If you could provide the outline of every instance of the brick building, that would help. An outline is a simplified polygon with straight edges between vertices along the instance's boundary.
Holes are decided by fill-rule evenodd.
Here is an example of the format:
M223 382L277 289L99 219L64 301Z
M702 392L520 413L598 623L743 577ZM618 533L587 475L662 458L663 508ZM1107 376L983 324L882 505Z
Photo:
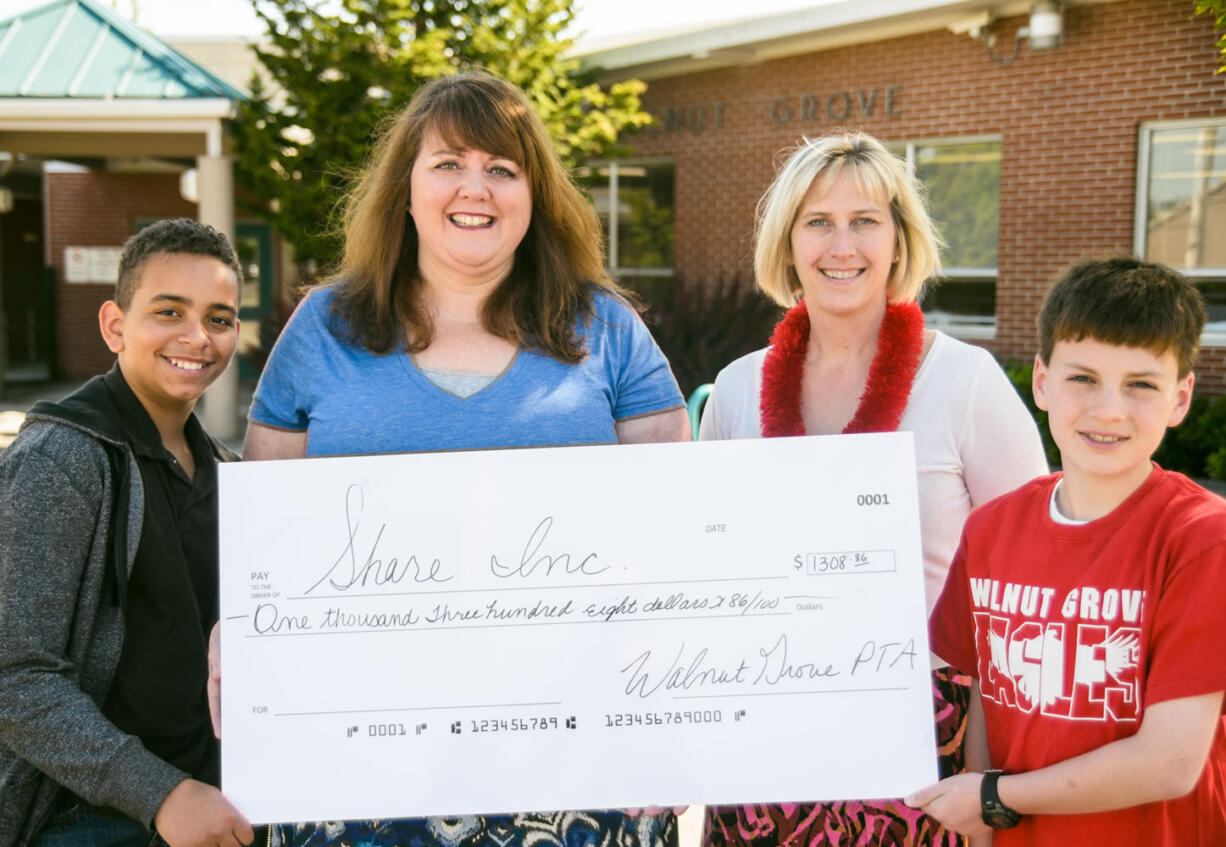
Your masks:
M1062 268L1083 257L1135 252L1182 268L1202 284L1212 307L1198 374L1204 390L1226 392L1226 74L1214 75L1219 60L1211 18L1195 15L1192 0L1113 0L1069 3L937 2L930 0L840 0L829 5L685 34L590 50L583 58L610 79L639 78L649 82L645 105L657 118L657 126L632 138L635 158L593 165L584 171L610 229L613 262L624 276L679 274L700 280L751 269L753 210L773 174L776 155L800 139L842 127L872 132L914 163L950 246L944 257L948 277L924 298L930 322L1008 358L1029 360L1035 352L1034 316L1046 286Z
M1215 75L1218 59L1211 18L1193 15L1194 0L1075 0L1061 4L1012 0L838 0L806 9L602 47L590 42L577 53L609 79L646 79L645 107L657 117L657 126L626 139L634 157L589 164L580 171L607 223L611 265L619 276L687 277L697 282L751 272L753 207L773 176L776 157L802 137L845 127L875 133L915 164L948 242L945 280L924 297L930 323L1012 359L1028 360L1034 353L1033 317L1046 285L1061 268L1084 256L1134 252L1178 266L1201 281L1211 304L1211 326L1205 335L1198 384L1211 393L1226 393L1226 74ZM7 315L9 375L29 365L68 379L96 373L111 360L96 331L96 309L111 287L68 272L69 247L113 251L143 222L170 215L199 216L201 207L183 198L181 175L198 162L202 141L176 128L175 105L160 87L148 115L131 117L141 133L157 122L156 139L122 133L114 120L83 135L19 133L9 112L32 107L28 81L74 63L30 62L21 73L9 38L0 71L0 188L12 191L14 210L0 218L0 286ZM243 351L259 347L259 326L292 268L276 235L265 222L236 219L235 237L254 284L244 292ZM56 0L42 11L49 40L66 8L161 62L171 62L175 80L208 76L215 90L227 85L173 50L119 20L96 0ZM59 73L64 125L147 94L135 88L102 100L81 87L90 75ZM36 140L44 158L72 158L75 169L11 157Z
M132 233L137 222L165 217L196 217L196 206L179 197L177 173L112 173L81 171L52 173L46 176L44 191L45 214L55 224L47 229L48 252L57 280L66 280L65 256L67 248L80 245L121 245ZM112 295L115 285L99 281L83 284L61 282L56 299L57 336L61 339L56 362L65 376L82 377L105 371L114 357L100 340L98 329L98 310L101 302Z
M53 169L43 174L42 197L43 212L49 224L45 231L47 259L52 282L55 326L54 375L64 379L82 378L106 370L114 357L100 339L97 323L98 306L113 294L114 283L100 280L72 282L67 264L74 248L99 248L114 252L140 227L161 218L182 217L199 218L199 204L184 198L181 178L185 165L170 167L146 161L112 162L104 169ZM255 358L247 355L261 346L261 321L271 310L274 281L286 264L284 247L266 222L239 217L235 218L233 239L247 278L243 290L239 365L244 377L258 374Z
M0 21L0 372L6 380L79 379L104 371L114 358L98 336L97 308L113 291L121 245L137 230L160 217L195 217L233 236L249 282L243 289L240 353L258 347L261 323L270 310L276 241L268 223L237 220L228 124L244 92L94 0L52 0L46 4ZM230 369L209 393L202 411L212 431L224 436L238 428L234 410L238 369Z

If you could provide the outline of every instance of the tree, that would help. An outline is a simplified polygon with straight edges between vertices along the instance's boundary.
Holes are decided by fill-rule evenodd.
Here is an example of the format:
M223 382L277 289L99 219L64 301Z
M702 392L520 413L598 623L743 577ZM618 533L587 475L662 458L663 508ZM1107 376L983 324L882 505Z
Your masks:
M333 216L347 184L367 158L377 129L392 114L404 106L422 83L465 67L481 66L523 88L546 125L563 160L570 164L610 152L621 129L642 126L651 120L639 104L644 84L634 80L602 88L575 60L564 56L572 42L560 35L572 19L571 0L342 0L325 4L319 0L251 0L267 31L267 43L254 49L272 84L256 77L251 100L240 105L234 131L239 182L247 189L248 210L272 222L293 246L296 259L328 267L339 257L340 243Z
M1219 73L1226 72L1226 0L1196 0L1196 14L1208 13L1213 16L1215 23L1215 29L1219 35L1217 44L1220 49L1220 54L1222 58L1222 63L1218 69Z

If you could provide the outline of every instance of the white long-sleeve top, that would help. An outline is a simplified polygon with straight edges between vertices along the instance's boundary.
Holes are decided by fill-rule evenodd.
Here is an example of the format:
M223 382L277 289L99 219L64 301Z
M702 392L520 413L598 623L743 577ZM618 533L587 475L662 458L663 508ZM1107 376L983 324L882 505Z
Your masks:
M940 594L965 521L973 508L1049 472L1040 437L1033 419L1003 372L988 352L937 332L921 364L898 430L914 433L927 604L929 614ZM702 417L699 440L712 440L762 437L760 403L762 368L768 347L736 359L719 373Z

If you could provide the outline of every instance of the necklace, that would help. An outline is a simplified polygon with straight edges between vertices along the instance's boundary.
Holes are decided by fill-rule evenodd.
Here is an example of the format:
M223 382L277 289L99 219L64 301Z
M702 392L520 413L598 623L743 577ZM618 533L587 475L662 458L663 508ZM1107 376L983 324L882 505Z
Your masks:
M915 303L888 304L879 332L877 350L871 363L865 389L855 413L842 432L849 433L896 431L904 412L921 358L924 326L922 312ZM809 315L803 300L789 310L775 328L763 367L760 405L763 435L769 437L805 435L801 407L801 388L810 329Z

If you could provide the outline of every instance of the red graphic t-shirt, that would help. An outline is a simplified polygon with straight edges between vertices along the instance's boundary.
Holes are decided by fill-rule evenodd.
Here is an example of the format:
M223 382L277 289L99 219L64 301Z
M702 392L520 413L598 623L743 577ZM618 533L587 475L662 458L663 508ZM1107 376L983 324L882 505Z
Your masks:
M1148 704L1226 690L1226 502L1179 475L1155 468L1145 483L1110 514L1084 525L1063 525L1050 519L1050 500L1058 475L1042 478L985 505L970 516L943 593L930 619L934 652L956 667L974 671L980 683L993 766L1014 773L1030 771L1071 758L1137 732ZM1220 721L1207 764L1194 791L1184 798L1111 812L1082 815L1026 816L1017 828L996 833L995 846L1085 844L1226 845L1226 738Z

